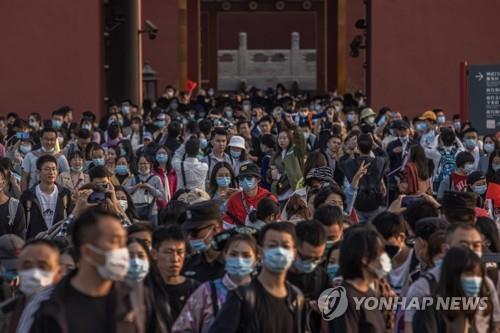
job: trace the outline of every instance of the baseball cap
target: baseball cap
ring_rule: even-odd
[[[437,118],[436,114],[432,111],[426,111],[418,118],[421,120],[425,120],[436,121],[437,119]]]
[[[23,239],[14,234],[7,234],[0,236],[0,262],[5,269],[15,269],[17,266],[18,256],[25,243]]]
[[[410,127],[409,125],[406,121],[402,120],[397,119],[399,120],[394,120],[392,123],[392,128],[397,129],[409,129]]]
[[[186,211],[186,220],[182,225],[185,230],[189,230],[200,229],[204,227],[208,226],[214,223],[214,219],[218,221],[220,217],[220,213],[219,206],[216,201],[212,200],[208,200],[190,205]]]
[[[260,170],[258,166],[256,164],[252,163],[245,163],[247,164],[243,164],[240,168],[238,177],[240,178],[244,178],[246,176],[251,176],[256,177],[260,179],[261,177]]]

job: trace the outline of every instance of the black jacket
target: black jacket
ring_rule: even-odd
[[[229,333],[233,332],[244,333],[255,333],[266,332],[266,328],[262,327],[264,319],[257,316],[255,311],[258,301],[257,286],[258,280],[254,280],[248,285],[240,287],[229,293],[225,303],[220,310],[208,332],[211,333]],[[286,299],[286,303],[294,318],[297,331],[289,333],[302,333],[306,331],[305,326],[305,319],[304,298],[301,291],[290,283],[286,281],[287,294]],[[280,318],[273,318],[270,320],[280,320]]]
[[[39,233],[47,230],[47,227],[43,218],[42,210],[38,198],[37,198],[35,189],[37,185],[23,192],[20,199],[20,200],[25,210],[26,223],[27,227],[26,239],[30,239],[35,237]],[[53,224],[64,219],[69,215],[71,206],[71,192],[62,186],[56,185],[58,189],[58,195],[55,213],[54,212]]]
[[[109,295],[113,303],[112,309],[115,310],[110,319],[110,333],[143,333],[147,324],[146,313],[144,299],[144,294],[142,289],[134,288],[122,282],[115,282]],[[67,295],[71,295],[70,288],[70,281],[77,272],[74,272],[62,280],[55,288],[49,299],[41,303],[39,309],[35,314],[33,323],[31,327],[30,333],[70,333],[68,327],[68,320],[74,320],[78,321],[78,313],[67,313],[65,306]],[[80,311],[87,311],[83,307]]]

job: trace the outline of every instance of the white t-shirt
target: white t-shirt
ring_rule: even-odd
[[[53,220],[55,215],[57,201],[58,193],[58,189],[56,185],[53,191],[50,195],[40,190],[40,185],[36,185],[36,195],[39,201],[41,208],[43,217],[46,225],[49,230],[53,224]]]

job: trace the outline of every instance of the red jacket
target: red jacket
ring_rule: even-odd
[[[267,190],[263,188],[259,187],[257,193],[254,197],[250,197],[246,195],[243,191],[233,194],[228,200],[227,205],[227,211],[223,219],[225,223],[230,224],[236,226],[244,225],[248,214],[251,210],[256,209],[259,202],[263,199],[268,197],[272,198],[276,202],[278,202],[276,197]]]

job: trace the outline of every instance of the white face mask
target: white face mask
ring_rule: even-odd
[[[89,245],[93,251],[104,256],[105,256],[105,263],[101,266],[91,263],[96,266],[98,272],[101,277],[106,280],[119,281],[123,280],[127,274],[129,269],[129,252],[126,247],[108,251],[103,251],[92,245]]]
[[[26,296],[30,296],[53,284],[54,273],[49,271],[42,270],[37,268],[32,269],[24,270],[19,271],[20,283],[20,289]]]
[[[378,259],[380,268],[379,266],[378,268],[372,266],[370,267],[372,271],[376,274],[378,278],[382,278],[388,275],[392,269],[392,265],[390,257],[388,256],[386,252],[384,252]]]
[[[118,200],[118,203],[124,212],[126,211],[128,207],[128,204],[127,200]]]

